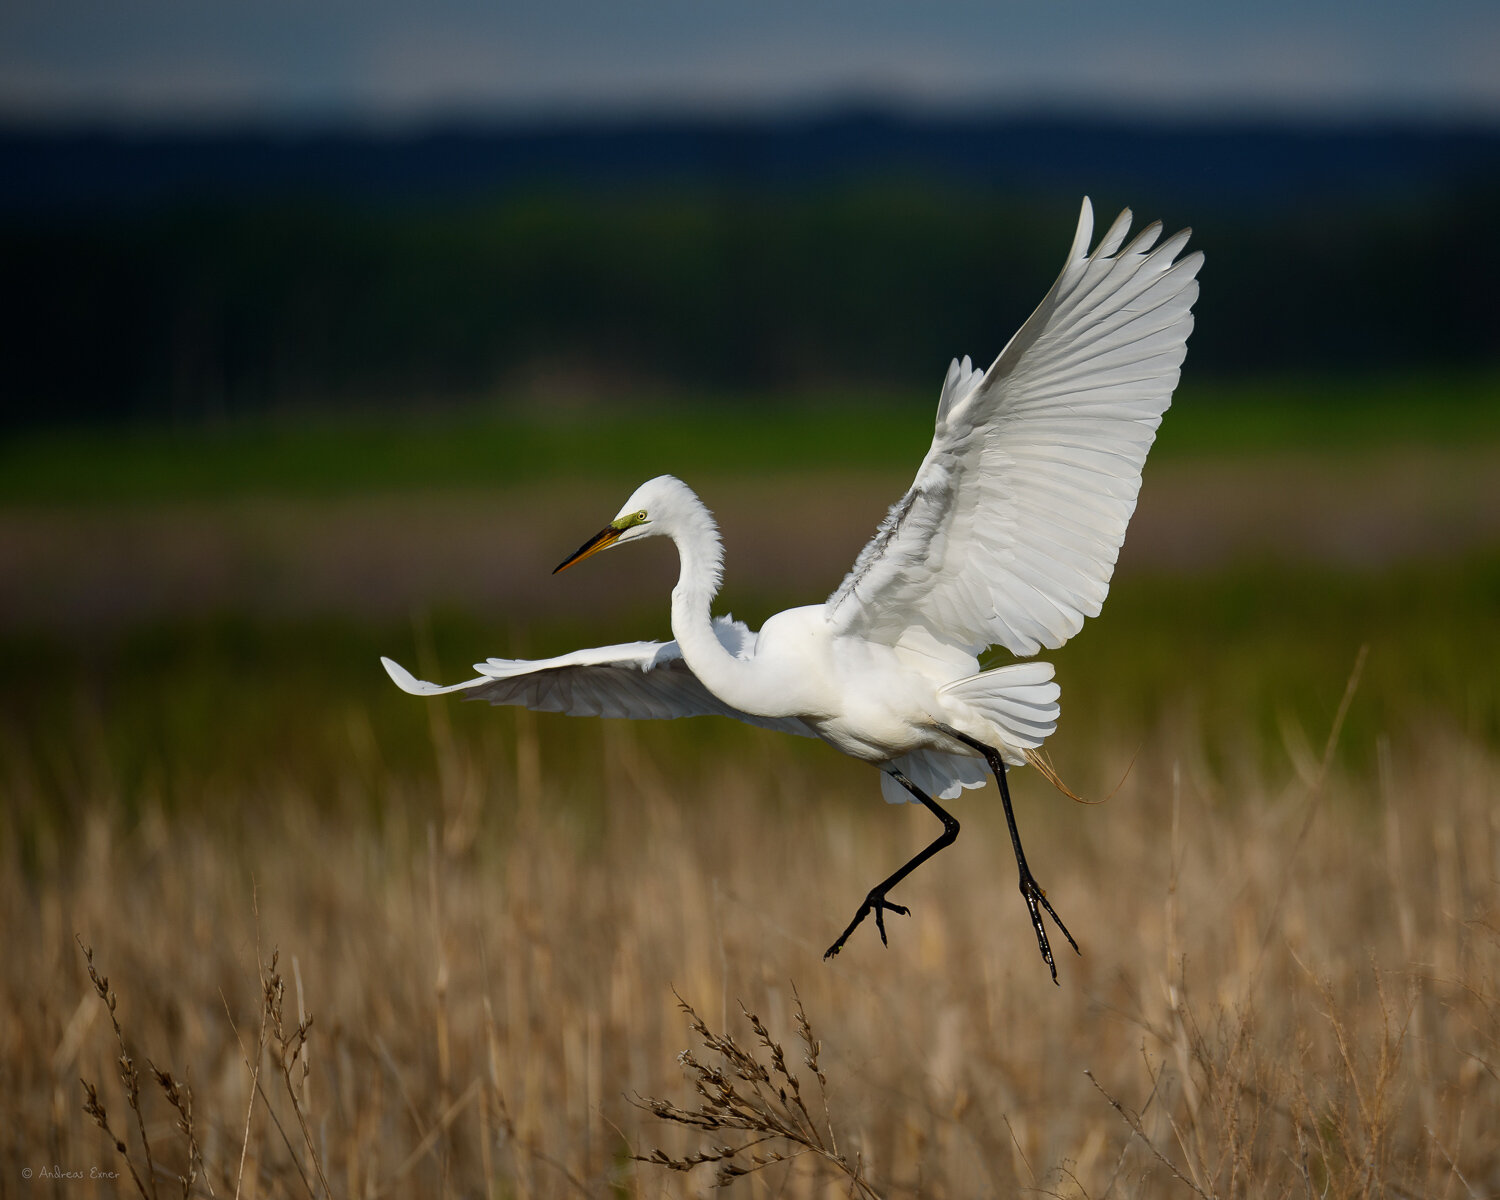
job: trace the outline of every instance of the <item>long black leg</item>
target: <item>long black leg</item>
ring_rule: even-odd
[[[1006,767],[998,751],[948,726],[941,726],[944,732],[968,745],[983,755],[998,783],[1019,872],[1019,888],[1027,904],[1041,953],[1051,972],[1053,982],[1058,983],[1057,970],[1050,944],[1043,923],[1040,910],[1045,909],[1074,950],[1081,955],[1077,942],[1053,909],[1029,868],[1023,851],[1006,779]]]
[[[938,838],[894,873],[870,890],[850,924],[824,955],[825,960],[838,954],[848,938],[864,919],[873,912],[882,943],[888,945],[883,918],[884,910],[909,916],[909,908],[888,901],[885,895],[915,869],[938,852],[955,841],[960,829],[959,822],[931,798],[919,789],[901,771],[890,767],[887,772],[943,823],[943,832]]]

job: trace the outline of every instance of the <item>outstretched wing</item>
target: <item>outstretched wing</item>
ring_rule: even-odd
[[[676,641],[664,643],[638,642],[581,650],[545,660],[490,659],[475,666],[480,677],[447,687],[419,680],[388,657],[381,660],[392,680],[407,693],[424,696],[460,693],[498,705],[520,705],[535,710],[575,715],[638,719],[662,719],[706,715],[726,715],[751,724],[805,736],[816,736],[801,720],[764,718],[745,713],[717,699],[687,666]],[[753,653],[756,635],[730,617],[715,618],[714,630],[726,648],[740,657]]]
[[[974,371],[968,359],[951,364],[942,392],[933,443],[911,488],[891,511],[824,609],[834,629],[892,643],[914,625],[975,654],[996,643],[1021,656],[1062,644],[1101,608],[1140,486],[1142,466],[1178,380],[1198,288],[1201,252],[1178,259],[1191,231],[1184,230],[1154,247],[1162,227],[1153,223],[1122,249],[1132,216],[1123,211],[1091,254],[1092,206],[1085,198],[1072,248],[1061,274],[1043,301],[986,372]]]

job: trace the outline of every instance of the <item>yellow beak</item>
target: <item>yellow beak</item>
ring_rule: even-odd
[[[623,530],[611,525],[606,527],[587,541],[573,554],[554,569],[553,574],[557,574],[594,554],[611,546],[621,535]]]

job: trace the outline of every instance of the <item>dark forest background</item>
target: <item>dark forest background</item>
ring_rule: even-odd
[[[0,417],[8,427],[134,419],[191,421],[290,408],[413,408],[693,394],[762,396],[771,391],[888,393],[936,383],[952,355],[992,356],[1052,280],[1068,244],[1080,196],[1092,194],[1101,226],[1128,203],[1140,219],[1192,226],[1208,261],[1191,358],[1195,378],[1486,369],[1500,361],[1500,312],[1490,282],[1500,274],[1500,129],[1412,124],[1151,123],[980,116],[916,119],[869,111],[784,119],[369,130],[15,130],[0,133],[0,260],[11,310],[0,328]]]

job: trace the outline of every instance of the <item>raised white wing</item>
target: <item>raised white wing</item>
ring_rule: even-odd
[[[1178,232],[1153,250],[1162,226],[1153,223],[1121,250],[1132,218],[1126,209],[1091,254],[1092,207],[1085,197],[1075,239],[1061,274],[1042,302],[985,373],[973,370],[968,358],[951,365],[942,391],[932,445],[909,492],[894,506],[824,609],[834,629],[894,644],[913,625],[975,654],[996,643],[1021,656],[1062,644],[1101,608],[1140,486],[1142,466],[1177,382],[1192,319],[1201,252],[1178,259],[1191,231]]]
[[[447,687],[419,680],[390,658],[380,659],[394,683],[412,695],[431,696],[461,692],[496,705],[520,705],[535,710],[575,715],[638,719],[662,719],[706,715],[726,715],[751,724],[804,736],[816,736],[801,720],[766,718],[749,715],[718,700],[688,668],[676,641],[664,643],[638,642],[581,650],[545,660],[490,659],[474,666],[480,677]],[[729,617],[718,617],[713,624],[721,644],[740,657],[753,653],[756,635]]]

